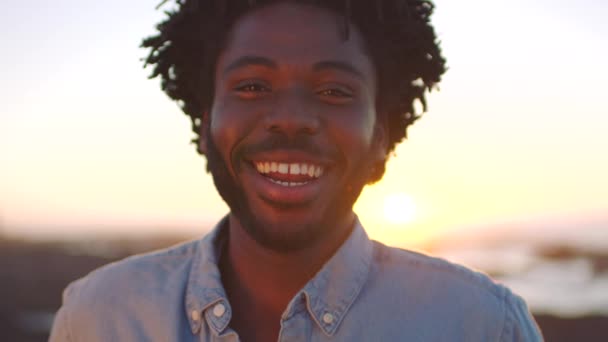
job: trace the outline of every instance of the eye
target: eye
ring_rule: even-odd
[[[330,89],[326,89],[319,92],[320,95],[332,97],[345,98],[351,98],[352,96],[353,95],[348,92],[340,89],[334,88]]]
[[[236,92],[241,93],[252,93],[269,92],[270,88],[266,86],[263,82],[251,81],[246,81],[248,82],[243,82],[238,84],[234,89]]]
[[[328,87],[320,90],[316,93],[320,96],[321,100],[329,104],[336,105],[344,104],[348,103],[354,99],[354,93],[349,89],[344,87],[336,86],[331,86],[333,87]]]

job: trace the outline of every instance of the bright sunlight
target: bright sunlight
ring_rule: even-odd
[[[384,203],[384,216],[387,221],[394,224],[402,224],[409,223],[413,221],[415,217],[416,206],[412,198],[406,194],[400,193],[395,193],[397,194],[392,194],[386,197]]]

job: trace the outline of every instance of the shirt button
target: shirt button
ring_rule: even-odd
[[[325,313],[322,318],[324,323],[329,324],[331,324],[334,320],[334,316],[330,313]]]
[[[226,310],[225,306],[221,303],[219,303],[215,305],[213,309],[213,315],[219,318],[223,316]]]
[[[193,321],[197,321],[200,320],[201,316],[199,311],[197,310],[192,310],[191,313],[191,317]]]

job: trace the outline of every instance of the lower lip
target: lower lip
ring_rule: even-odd
[[[274,202],[279,205],[304,205],[318,197],[322,190],[322,183],[327,173],[319,177],[304,184],[292,186],[285,186],[276,183],[259,173],[250,163],[243,171],[247,173],[251,178],[251,183],[254,189],[262,199],[268,202]]]

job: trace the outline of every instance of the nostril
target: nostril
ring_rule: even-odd
[[[282,130],[279,125],[275,124],[267,124],[266,126],[266,130],[267,130],[274,133],[278,133],[282,132]]]
[[[314,135],[318,131],[318,127],[304,127],[301,129],[301,133],[305,134]]]
[[[279,114],[275,113],[273,114],[269,114],[265,119],[265,123],[264,127],[268,131],[276,133],[282,133],[290,135],[297,134],[315,135],[318,131],[320,126],[319,117],[305,113],[295,113]]]

